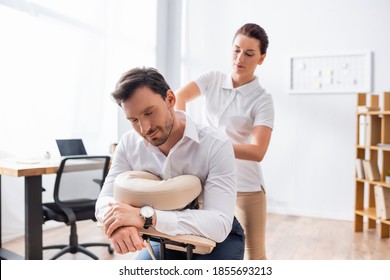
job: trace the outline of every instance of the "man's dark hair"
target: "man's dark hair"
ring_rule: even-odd
[[[238,34],[241,34],[246,36],[252,38],[259,40],[259,44],[260,52],[261,54],[265,54],[267,52],[268,44],[269,46],[268,36],[264,29],[258,25],[253,23],[247,23],[241,27],[237,30],[235,35],[234,40]]]
[[[145,67],[141,68],[134,68],[124,73],[116,84],[114,92],[111,94],[116,103],[120,106],[122,102],[126,101],[130,97],[131,97],[135,90],[139,88],[146,87],[150,88],[155,93],[160,95],[165,100],[167,92],[170,88],[168,84],[165,80],[163,76],[159,73],[157,69],[153,68],[148,68]]]

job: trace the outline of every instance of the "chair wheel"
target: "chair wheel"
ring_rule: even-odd
[[[111,255],[112,254],[114,253],[114,249],[110,247],[109,246],[108,251]]]

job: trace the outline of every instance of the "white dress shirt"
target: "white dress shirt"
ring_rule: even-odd
[[[252,131],[255,126],[265,126],[273,128],[274,118],[274,110],[272,96],[265,91],[260,85],[257,76],[253,81],[234,89],[231,76],[220,72],[211,71],[200,76],[194,80],[200,90],[201,94],[205,96],[206,121],[212,126],[224,132],[231,140],[235,144],[249,144],[251,140]],[[265,187],[260,164],[254,161],[236,159],[237,171],[237,191],[244,192],[261,191],[261,186]]]
[[[156,147],[147,142],[136,132],[132,130],[123,135],[115,151],[112,164],[96,205],[96,216],[99,221],[103,222],[105,212],[108,210],[108,202],[113,201],[113,184],[116,176],[126,171],[135,170],[151,172],[164,180],[185,174],[194,175],[200,179],[202,186],[201,198],[203,202],[203,208],[198,210],[168,211],[156,211],[157,220],[156,229],[161,232],[172,235],[183,234],[192,234],[206,237],[220,243],[227,237],[231,230],[236,199],[236,172],[234,160],[234,153],[232,145],[225,135],[212,127],[195,124],[183,111],[175,111],[177,117],[186,121],[186,125],[182,139],[174,146],[166,156]]]

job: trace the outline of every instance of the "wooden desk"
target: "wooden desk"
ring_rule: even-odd
[[[23,257],[1,247],[0,248],[0,259],[15,259],[38,260],[42,260],[42,225],[43,221],[42,210],[42,174],[53,174],[57,172],[59,164],[59,161],[50,161],[39,163],[26,164],[18,163],[14,160],[0,160],[0,199],[1,197],[1,176],[4,175],[16,177],[24,177],[24,196],[25,208],[24,212],[25,220],[25,227],[24,231],[25,243],[25,256]],[[2,244],[1,204],[0,200],[0,243]]]
[[[60,161],[49,161],[40,163],[28,164],[18,163],[14,160],[0,160],[0,245],[0,259],[15,259],[40,260],[43,258],[42,249],[42,226],[43,222],[42,207],[42,174],[53,174],[57,172]],[[3,175],[17,177],[25,177],[24,185],[25,197],[25,257],[19,255],[3,248],[2,249],[1,199],[1,176]]]
[[[11,160],[0,160],[0,245],[2,243],[1,206],[1,176],[3,175],[17,177],[25,177],[25,185],[24,189],[25,193],[25,257],[21,256],[3,248],[0,246],[0,259],[15,259],[40,260],[43,258],[42,249],[42,226],[43,222],[42,205],[42,175],[47,174],[55,174],[57,171],[60,164],[60,160],[52,161],[44,161],[37,163],[31,163],[27,164],[23,163],[19,163],[13,159]],[[85,170],[97,168],[102,164],[92,160],[85,160],[72,164],[69,170]]]

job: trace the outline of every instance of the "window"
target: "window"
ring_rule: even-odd
[[[142,1],[74,0],[61,1],[45,0],[20,0],[18,1],[1,1],[0,8],[1,43],[0,48],[0,119],[1,123],[0,158],[14,157],[35,158],[43,158],[45,152],[49,151],[54,157],[59,155],[55,142],[55,138],[82,138],[89,154],[108,153],[110,144],[117,141],[117,128],[118,106],[109,98],[115,83],[123,72],[135,66],[155,66],[156,56],[157,0]],[[14,227],[22,233],[23,207],[23,195],[13,193],[16,189],[22,193],[22,188],[3,188],[4,226]],[[16,236],[14,229],[4,229],[2,239],[7,240],[11,236]],[[8,215],[9,208],[19,208],[20,213]],[[47,177],[43,176],[45,188],[53,185]],[[18,199],[11,206],[8,199],[10,195]],[[42,199],[51,197],[50,188]],[[15,179],[14,185],[23,184],[20,180]],[[7,186],[13,178],[2,178],[7,180]]]

